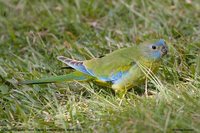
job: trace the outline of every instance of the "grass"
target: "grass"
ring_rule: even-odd
[[[155,1],[135,0],[109,0],[59,0],[55,1],[51,0],[40,0],[36,1],[20,0],[0,0],[0,129],[3,130],[15,128],[18,129],[40,129],[44,130],[57,129],[72,130],[80,129],[84,132],[170,132],[185,130],[189,130],[195,132],[200,132],[200,37],[200,27],[199,23],[200,19],[200,5],[197,0],[188,3],[184,0],[180,1],[172,0],[159,0]],[[127,47],[137,43],[151,39],[158,39],[163,37],[167,42],[170,50],[169,54],[165,57],[155,80],[149,80],[147,89],[158,92],[154,95],[147,98],[144,95],[144,85],[139,86],[129,91],[124,99],[120,99],[114,95],[110,89],[100,87],[91,83],[81,83],[77,82],[69,83],[61,83],[42,85],[28,85],[18,86],[16,83],[23,80],[34,79],[49,75],[60,75],[69,71],[60,69],[64,65],[55,59],[57,56],[62,55],[80,60],[91,59],[89,58],[98,57],[123,47]]]

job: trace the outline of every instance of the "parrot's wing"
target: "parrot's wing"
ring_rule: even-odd
[[[138,55],[136,51],[135,47],[128,47],[130,48],[126,48],[120,49],[109,54],[101,58],[95,58],[90,60],[82,61],[78,61],[74,60],[61,56],[58,57],[59,60],[73,68],[86,74],[93,76],[102,81],[113,81],[117,80],[127,73],[131,66],[133,66],[135,63],[135,59],[138,57],[135,55]]]
[[[119,79],[124,76],[135,63],[136,57],[138,54],[136,48],[137,47],[128,47],[130,48],[125,48],[117,50],[101,58],[97,58],[89,60],[83,62],[84,65],[90,72],[91,73],[99,79],[103,81],[115,81]]]

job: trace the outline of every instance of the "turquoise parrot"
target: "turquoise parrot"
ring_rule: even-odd
[[[54,76],[40,79],[25,81],[21,82],[21,84],[37,84],[57,82],[66,81],[90,81],[95,82],[103,86],[110,87],[116,92],[124,92],[133,87],[138,85],[144,81],[146,77],[145,73],[140,66],[147,68],[152,72],[156,72],[160,65],[160,61],[164,55],[166,55],[168,51],[168,47],[163,39],[160,40],[141,43],[141,44],[130,47],[120,49],[115,51],[100,58],[94,58],[89,60],[81,61],[74,60],[63,56],[58,56],[57,59],[64,63],[69,67],[73,68],[75,71],[71,73],[64,75],[58,76]]]

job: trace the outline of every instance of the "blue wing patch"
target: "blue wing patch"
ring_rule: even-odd
[[[116,81],[124,76],[127,72],[121,72],[120,70],[120,72],[110,75],[112,76],[106,77],[99,77],[99,80],[104,81],[111,81],[112,83],[116,83],[114,82]]]

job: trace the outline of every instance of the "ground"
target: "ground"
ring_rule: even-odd
[[[42,0],[32,1],[24,0],[0,0],[0,130],[40,130],[67,131],[71,130],[87,132],[103,132],[107,131],[112,132],[164,132],[187,131],[200,132],[200,35],[200,5],[198,0],[159,0],[153,1],[137,0]],[[169,53],[163,60],[160,68],[154,79],[150,78],[147,83],[148,90],[156,93],[147,97],[144,96],[145,83],[135,88],[131,89],[123,99],[116,96],[110,89],[101,87],[92,83],[83,83],[77,82],[69,83],[65,82],[61,83],[42,85],[18,85],[17,82],[29,79],[35,79],[51,75],[59,75],[68,73],[70,70],[61,69],[64,65],[56,59],[57,56],[62,55],[79,60],[89,59],[102,56],[115,50],[124,47],[128,47],[150,39],[159,39],[161,38],[165,39],[169,47]]]

